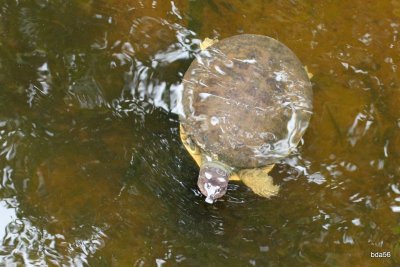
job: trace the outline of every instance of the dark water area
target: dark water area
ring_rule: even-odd
[[[225,1],[219,0],[199,1],[15,1],[1,0],[0,8],[0,266],[359,266],[395,266],[400,264],[400,108],[399,45],[400,1]],[[279,195],[270,199],[260,198],[240,182],[231,183],[224,198],[212,205],[206,203],[196,185],[198,167],[181,144],[176,104],[183,76],[199,49],[200,41],[207,37],[220,39],[241,33],[251,33],[271,36],[287,45],[313,75],[314,109],[310,125],[296,153],[276,165],[271,175],[280,187]],[[371,252],[390,252],[390,257],[371,257]]]

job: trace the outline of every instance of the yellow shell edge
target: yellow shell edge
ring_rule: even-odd
[[[202,51],[209,47],[218,42],[218,40],[216,39],[205,38],[200,44],[200,48]]]

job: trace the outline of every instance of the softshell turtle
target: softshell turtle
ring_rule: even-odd
[[[242,34],[215,42],[208,40],[202,43],[202,50],[196,57],[185,74],[183,80],[182,107],[180,118],[181,139],[186,148],[200,167],[197,185],[209,204],[226,193],[228,180],[241,180],[257,194],[266,197],[277,194],[279,187],[273,184],[272,179],[268,174],[275,163],[290,154],[296,147],[308,126],[312,110],[312,87],[307,72],[293,52],[283,44],[272,38],[260,35]]]

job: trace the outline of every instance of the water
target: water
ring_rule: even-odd
[[[399,166],[400,128],[398,62],[400,58],[398,38],[400,9],[398,1],[377,1],[367,4],[363,1],[322,1],[311,3],[296,1],[53,1],[3,1],[0,5],[0,196],[0,265],[129,266],[203,266],[394,266],[400,262],[399,250],[400,172]],[[179,141],[178,118],[173,112],[182,78],[204,38],[223,38],[240,33],[253,33],[271,36],[289,46],[313,75],[314,106],[312,119],[297,153],[277,164],[271,174],[281,189],[278,196],[268,200],[257,197],[241,183],[231,183],[223,200],[211,205],[207,204],[196,187],[197,167]],[[391,252],[391,258],[371,258],[371,252]]]

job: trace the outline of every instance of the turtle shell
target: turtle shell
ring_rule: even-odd
[[[298,144],[308,125],[312,111],[312,89],[307,73],[299,60],[290,49],[278,41],[267,36],[244,34],[224,39],[214,44],[201,52],[191,64],[183,79],[183,92],[182,97],[183,113],[180,117],[181,123],[187,134],[204,152],[233,167],[242,168],[248,168],[259,167],[271,164],[288,155]]]

